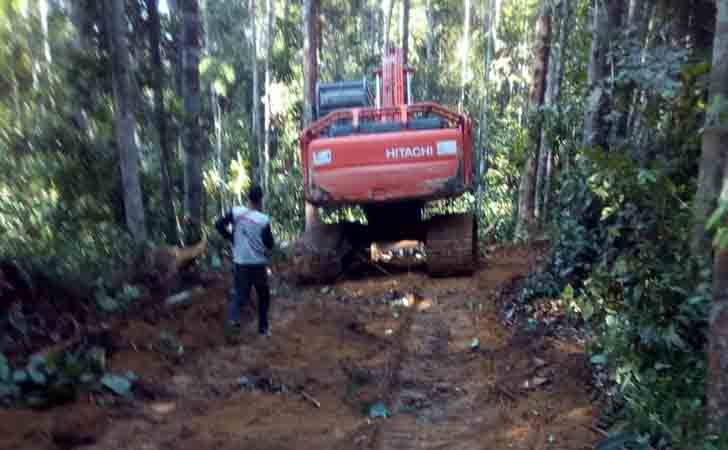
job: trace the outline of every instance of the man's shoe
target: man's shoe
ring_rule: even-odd
[[[260,331],[259,332],[260,335],[264,337],[271,337],[271,333],[269,329],[268,330]]]

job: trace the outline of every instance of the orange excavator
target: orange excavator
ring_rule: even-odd
[[[325,281],[336,277],[346,267],[348,254],[369,248],[371,257],[375,256],[375,248],[411,247],[413,242],[423,246],[428,273],[432,275],[452,275],[472,272],[477,263],[478,253],[476,220],[470,213],[442,215],[424,219],[424,208],[428,201],[456,198],[470,189],[473,182],[472,126],[469,118],[432,102],[413,103],[411,84],[413,70],[403,64],[401,49],[389,49],[376,76],[373,95],[367,79],[318,84],[314,122],[300,133],[301,160],[304,173],[305,200],[316,207],[329,209],[344,206],[360,206],[366,215],[366,225],[346,222],[310,226],[296,244],[294,259],[298,274],[302,280]]]

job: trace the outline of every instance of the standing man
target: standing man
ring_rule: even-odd
[[[274,240],[271,230],[269,216],[261,212],[263,193],[260,186],[254,185],[248,192],[248,207],[240,206],[235,207],[216,222],[216,229],[227,239],[233,242],[234,282],[234,294],[229,307],[228,326],[235,329],[240,327],[240,308],[248,304],[251,287],[255,287],[259,302],[258,309],[259,316],[258,323],[259,334],[266,336],[270,336],[268,316],[270,297],[267,275],[268,260],[274,245]]]

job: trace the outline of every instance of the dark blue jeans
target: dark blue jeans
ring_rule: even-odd
[[[235,264],[234,273],[234,283],[235,285],[234,294],[229,306],[229,321],[233,323],[240,323],[240,308],[249,304],[251,288],[254,287],[256,291],[258,299],[258,324],[259,332],[264,333],[268,330],[269,325],[268,320],[268,314],[270,303],[270,295],[267,277],[267,268],[263,265],[245,265]]]

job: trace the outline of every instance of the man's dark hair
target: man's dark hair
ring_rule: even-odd
[[[257,205],[260,205],[263,197],[263,192],[261,187],[257,185],[253,185],[250,189],[248,193],[248,199],[253,203]]]

